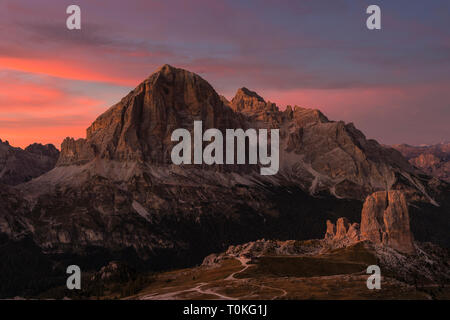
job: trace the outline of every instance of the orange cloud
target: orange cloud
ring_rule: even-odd
[[[139,80],[109,75],[108,72],[100,72],[98,67],[92,68],[88,65],[69,60],[58,60],[23,58],[0,56],[0,68],[4,69],[48,75],[65,79],[101,82],[109,83],[118,85],[133,86],[137,84]]]
[[[16,114],[21,113],[44,115],[49,112],[53,115],[56,110],[59,113],[69,113],[74,111],[87,111],[92,107],[100,105],[104,103],[103,101],[81,95],[73,95],[55,86],[43,84],[39,84],[22,81],[14,78],[0,79],[0,85],[3,89],[0,93],[0,113]]]
[[[64,88],[64,83],[55,83],[55,79],[49,79],[45,77],[32,77],[28,74],[19,74],[10,72],[0,77],[0,86],[2,90],[0,94],[0,139],[7,140],[14,146],[25,147],[34,142],[51,143],[58,147],[66,136],[85,137],[85,130],[95,118],[102,109],[106,107],[106,102],[80,92],[71,91]]]

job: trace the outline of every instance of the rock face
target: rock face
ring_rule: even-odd
[[[400,145],[394,145],[393,147],[402,153],[405,158],[408,159],[411,164],[421,169],[427,174],[432,175],[448,182],[450,182],[450,143],[447,142],[429,146],[412,146],[404,144]]]
[[[194,120],[203,120],[204,129],[211,128],[223,129],[228,128],[240,127],[239,119],[229,107],[225,106],[221,98],[208,83],[196,74],[180,69],[165,65],[137,87],[118,103],[96,119],[92,125],[87,129],[87,138],[75,141],[69,138],[62,143],[62,153],[58,165],[81,164],[97,158],[121,161],[136,161],[160,164],[171,164],[170,152],[174,144],[171,140],[171,133],[178,128],[188,128],[192,129]]]
[[[398,191],[390,191],[388,192],[377,192],[369,196],[366,200],[363,207],[361,219],[361,236],[377,244],[385,245],[393,248],[401,252],[407,253],[411,253],[415,252],[413,238],[410,228],[410,223],[407,203],[404,195]]]
[[[346,246],[357,242],[361,240],[368,240],[377,245],[393,248],[400,252],[410,254],[415,252],[413,237],[410,228],[410,222],[407,202],[404,195],[401,191],[390,191],[386,192],[380,191],[368,196],[363,206],[361,217],[361,226],[357,223],[351,224],[347,218],[341,217],[337,221],[335,226],[329,219],[326,224],[326,228],[325,240],[334,246]]]
[[[21,183],[26,182],[47,172],[54,168],[59,156],[59,151],[52,145],[33,144],[24,149],[19,148],[15,148],[9,145],[8,141],[3,142],[0,139],[0,184],[16,185]]]

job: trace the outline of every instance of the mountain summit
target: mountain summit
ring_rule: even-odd
[[[239,112],[248,111],[252,111],[264,109],[267,105],[264,99],[255,92],[243,87],[238,90],[235,96],[232,100],[231,103],[233,110]]]
[[[175,129],[192,126],[194,120],[202,120],[206,128],[231,128],[239,125],[231,109],[226,107],[211,85],[199,76],[186,70],[175,68],[166,64],[139,85],[118,103],[97,118],[87,130],[87,138],[75,140],[68,138],[62,143],[62,155],[57,165],[83,164],[97,158],[122,161],[142,161],[151,163],[170,164],[171,134]]]

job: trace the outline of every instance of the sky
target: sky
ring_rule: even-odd
[[[58,148],[65,137],[83,138],[89,125],[104,111],[119,100],[162,65],[167,63],[197,73],[213,85],[217,92],[231,99],[238,88],[245,86],[278,105],[283,110],[287,104],[320,109],[329,119],[352,122],[368,137],[385,144],[432,144],[450,140],[450,0],[398,0],[394,1],[358,0],[197,0],[190,1],[108,0],[0,0],[0,139],[9,141],[12,146],[25,147],[33,142],[52,143]],[[66,9],[71,3],[81,7],[81,30],[68,30],[66,26]],[[368,30],[366,26],[366,9],[371,3],[381,7],[381,30]]]

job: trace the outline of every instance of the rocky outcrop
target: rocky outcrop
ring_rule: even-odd
[[[350,223],[348,219],[343,217],[337,219],[336,225],[329,220],[327,220],[327,228],[325,236],[325,239],[333,242],[345,244],[355,243],[361,239],[360,234],[360,228],[358,223]]]
[[[95,151],[94,147],[89,145],[85,139],[77,139],[77,140],[68,137],[62,142],[61,147],[61,155],[58,160],[57,165],[60,166],[71,164],[81,165],[87,163],[95,157]]]
[[[238,245],[231,245],[225,252],[218,254],[212,254],[207,256],[203,261],[202,266],[213,267],[219,265],[221,261],[231,258],[242,258],[250,261],[259,257],[266,256],[272,256],[277,255],[284,256],[313,255],[318,253],[324,249],[323,243],[319,240],[309,240],[303,241],[291,240],[281,241],[261,239],[258,240]]]
[[[0,139],[0,184],[16,185],[21,183],[26,182],[47,172],[54,168],[59,156],[59,151],[52,145],[33,144],[25,148],[25,150],[11,146],[8,141],[3,142]]]
[[[327,220],[326,223],[326,228],[325,239],[333,239],[336,235],[336,225],[329,220]]]
[[[410,223],[407,203],[404,194],[398,191],[390,191],[388,192],[377,192],[369,196],[366,200],[363,207],[361,219],[361,236],[377,244],[384,245],[405,253],[415,253],[413,238],[410,228]]]
[[[375,244],[392,248],[403,253],[411,254],[415,252],[415,248],[412,233],[410,229],[410,222],[407,203],[404,194],[400,191],[392,191],[384,192],[380,191],[368,196],[363,206],[361,217],[361,226],[357,223],[351,224],[347,218],[342,217],[337,220],[336,225],[328,220],[326,226],[325,240],[334,246],[343,246],[355,243],[361,240],[368,240]]]

